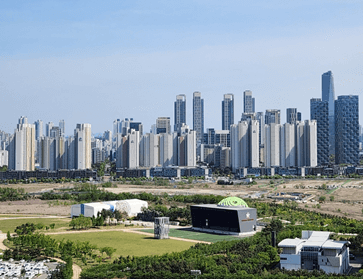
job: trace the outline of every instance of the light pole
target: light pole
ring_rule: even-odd
[[[200,275],[201,275],[201,271],[199,270],[191,270],[191,275],[195,275],[195,278],[197,279],[199,274]]]

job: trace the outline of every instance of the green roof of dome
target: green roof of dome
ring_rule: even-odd
[[[242,199],[237,197],[229,197],[224,199],[218,203],[218,206],[229,206],[244,207],[248,207],[247,203]]]

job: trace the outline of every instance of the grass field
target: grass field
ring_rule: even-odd
[[[135,256],[158,255],[166,253],[183,251],[194,245],[194,243],[182,241],[167,239],[162,240],[154,239],[153,236],[149,236],[135,233],[130,233],[118,231],[112,231],[108,232],[75,233],[69,234],[51,235],[52,238],[59,240],[64,239],[74,241],[88,241],[92,244],[97,245],[98,248],[108,246],[117,249],[112,258],[115,258],[119,256]]]
[[[67,227],[68,229],[68,223],[69,223],[71,219],[65,218],[23,218],[25,219],[20,218],[18,219],[17,219],[0,220],[0,229],[3,233],[7,233],[7,231],[14,232],[14,231],[16,227],[26,223],[32,223],[36,224],[41,223],[45,225],[46,226],[48,226],[53,223],[55,224],[55,229],[62,227]]]
[[[210,242],[214,242],[226,240],[237,240],[238,238],[234,236],[228,235],[211,234],[209,233],[199,232],[193,231],[189,229],[170,229],[169,236],[172,237],[176,237],[180,238],[196,240]],[[141,230],[143,231],[151,233],[155,233],[153,229],[144,229],[146,230]]]

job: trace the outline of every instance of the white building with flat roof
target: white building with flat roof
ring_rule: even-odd
[[[280,267],[289,270],[297,270],[301,269],[312,270],[316,269],[325,271],[327,273],[331,273],[344,274],[348,272],[349,268],[349,254],[348,241],[336,241],[329,239],[330,232],[310,231],[302,231],[302,238],[289,239],[285,239],[278,244],[278,247],[284,249],[280,255]]]

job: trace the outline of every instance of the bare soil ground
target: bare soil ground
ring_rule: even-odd
[[[300,207],[319,212],[363,220],[363,179],[314,179],[297,179],[295,180],[256,180],[257,185],[217,185],[216,183],[202,182],[182,185],[175,183],[168,186],[142,185],[136,185],[117,183],[115,188],[105,188],[105,190],[115,193],[127,192],[134,193],[145,192],[157,194],[209,194],[227,196],[252,197],[258,192],[264,201],[272,201],[266,198],[269,194],[273,194],[285,192],[297,192],[311,195],[311,199],[306,203],[299,204]],[[64,216],[69,216],[71,206],[68,201],[65,206],[63,201],[54,201],[50,202],[37,199],[32,199],[25,201],[0,202],[0,213],[5,214],[34,214]],[[35,183],[33,184],[0,185],[0,187],[11,187],[24,188],[26,192],[36,192],[74,186],[74,183],[57,184],[45,183]],[[320,204],[320,209],[316,207],[320,196],[326,196],[326,201]],[[329,186],[339,186],[339,188],[330,194],[329,190]],[[318,189],[319,186],[325,185],[328,189]],[[334,196],[333,201],[330,201],[330,196]]]
[[[23,214],[27,215],[31,214],[40,215],[45,215],[66,216],[70,216],[70,211],[71,205],[54,205],[47,202],[49,201],[45,201],[38,199],[28,199],[30,200],[18,201],[14,201],[0,202],[0,213],[5,214]]]

